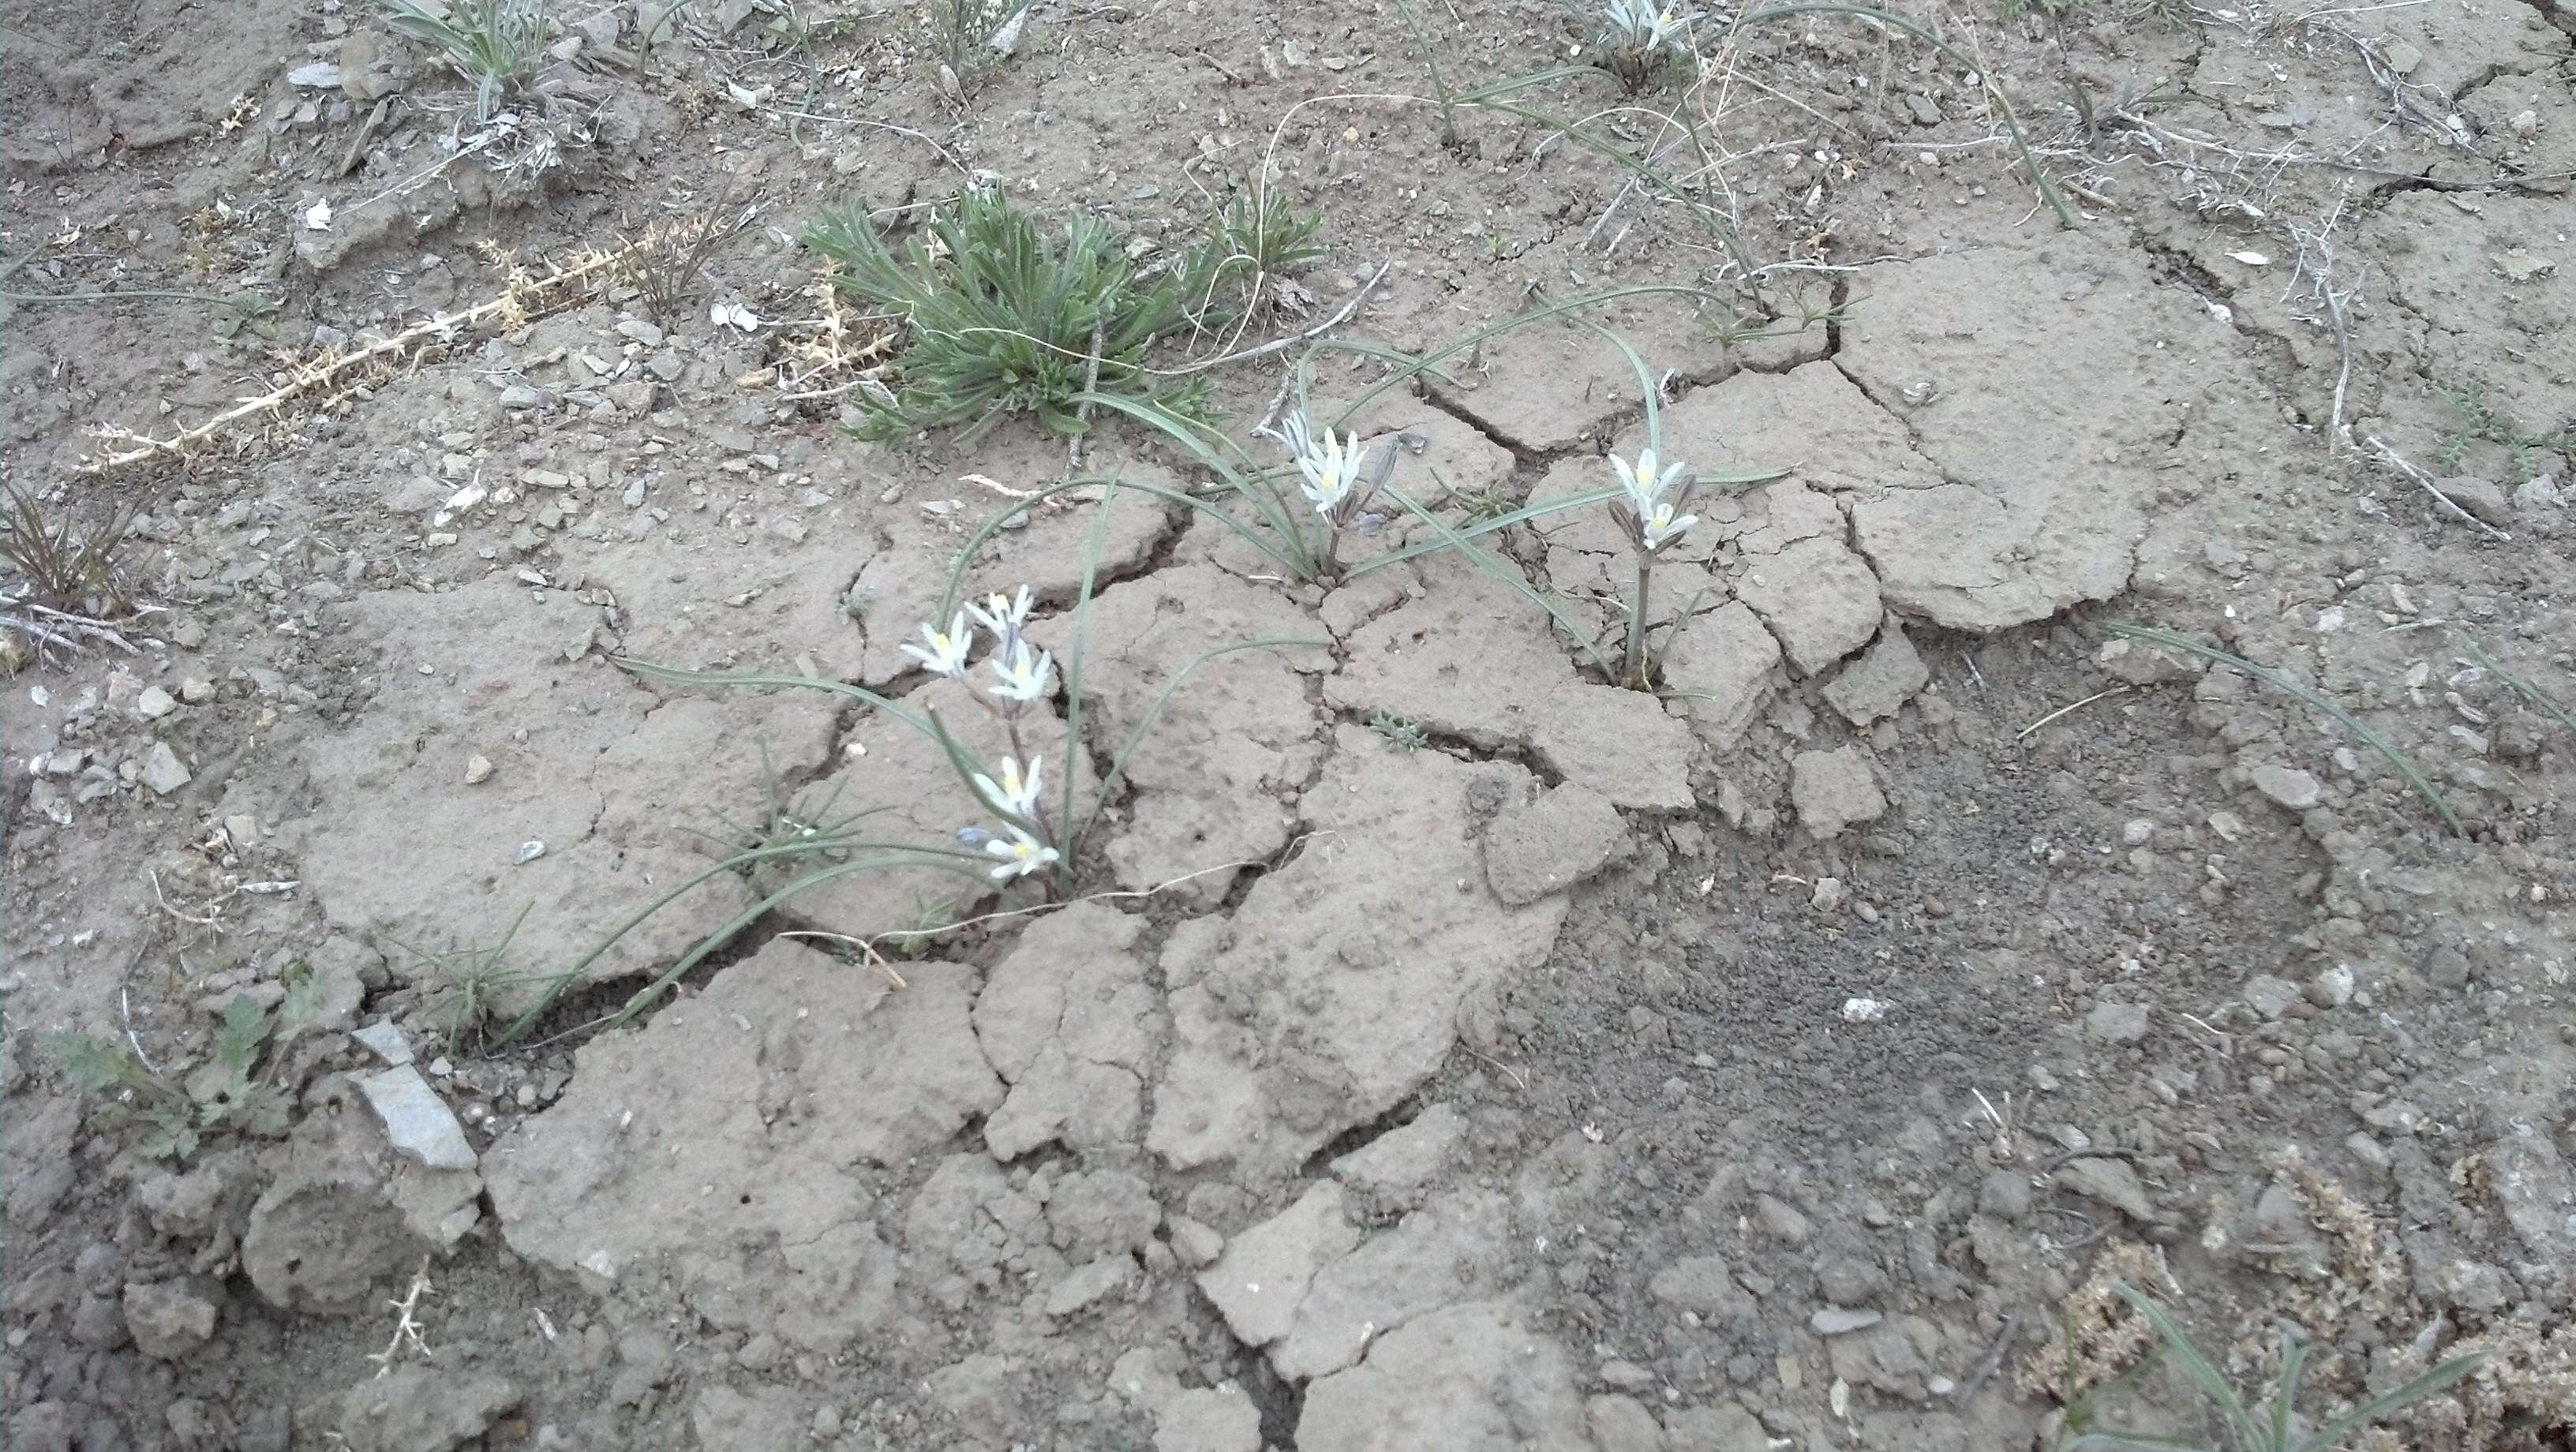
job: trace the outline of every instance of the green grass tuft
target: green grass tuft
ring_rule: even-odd
[[[1196,265],[1178,268],[1151,282],[1141,279],[1115,231],[1097,218],[1077,215],[1052,236],[999,190],[979,189],[933,211],[929,223],[899,257],[857,205],[831,210],[806,235],[808,243],[841,266],[834,284],[869,305],[901,315],[910,336],[895,365],[898,384],[883,396],[861,393],[866,416],[857,431],[864,438],[889,442],[931,429],[966,426],[965,443],[1005,417],[1030,415],[1051,432],[1074,437],[1088,432],[1079,397],[1089,390],[1151,404],[1186,418],[1204,418],[1209,407],[1204,382],[1158,380],[1143,363],[1154,342],[1197,324],[1189,304],[1211,290]]]
[[[552,28],[546,0],[457,0],[437,9],[419,0],[379,0],[390,24],[403,34],[431,45],[475,88],[477,122],[489,120],[506,100],[523,93],[536,76]]]
[[[2111,1289],[2130,1303],[2156,1332],[2164,1352],[2223,1427],[2218,1443],[2114,1430],[2070,1428],[2075,1434],[2061,1443],[2060,1452],[2336,1452],[2351,1436],[2368,1426],[2435,1395],[2472,1373],[2487,1358],[2483,1352],[2452,1358],[2398,1387],[2307,1430],[2296,1404],[2308,1356],[2305,1337],[2293,1327],[2283,1328],[2279,1382],[2269,1402],[2244,1398],[2162,1306],[2130,1285],[2114,1282]]]

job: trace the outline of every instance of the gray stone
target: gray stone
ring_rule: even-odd
[[[2069,1161],[2057,1170],[2054,1183],[2072,1193],[2106,1204],[2143,1223],[2156,1223],[2159,1219],[2135,1171],[2123,1160],[2103,1157],[2082,1157]]]
[[[1743,602],[1732,601],[1717,609],[1691,617],[1671,639],[1663,660],[1665,686],[1671,694],[1666,708],[1685,718],[1704,745],[1723,751],[1738,742],[1772,692],[1782,655],[1778,641]]]
[[[498,403],[504,410],[525,411],[540,407],[545,401],[545,394],[533,386],[522,383],[514,383],[502,388]]]
[[[2493,1265],[2452,1255],[2437,1257],[2433,1270],[2433,1281],[2443,1300],[2454,1308],[2485,1314],[2496,1311],[2507,1303],[2510,1293],[2503,1273]]]
[[[522,1394],[507,1380],[495,1375],[443,1371],[412,1365],[359,1381],[343,1398],[338,1432],[352,1452],[450,1452],[480,1437],[499,1416],[520,1404]]]
[[[1657,1273],[1649,1282],[1649,1292],[1656,1300],[1707,1319],[1728,1320],[1752,1317],[1758,1309],[1754,1298],[1732,1280],[1726,1260],[1713,1254],[1681,1258]]]
[[[2246,1004],[2267,1020],[2278,1019],[2304,997],[2303,990],[2297,985],[2271,975],[2259,975],[2248,981],[2244,991]]]
[[[6,1444],[13,1452],[71,1452],[73,1444],[73,1412],[70,1406],[60,1401],[45,1400],[31,1402],[11,1413]]]
[[[187,785],[194,777],[167,742],[155,741],[145,754],[141,774],[142,783],[158,795],[166,796]]]
[[[1887,1290],[1890,1280],[1866,1234],[1856,1229],[1839,1223],[1828,1227],[1820,1238],[1815,1267],[1819,1290],[1832,1305],[1852,1308],[1869,1303]]]
[[[2333,1275],[2332,1253],[2311,1219],[2307,1206],[2287,1184],[2275,1180],[2259,1194],[2250,1219],[2249,1233],[2244,1237],[2246,1250],[2273,1272],[2311,1281],[2323,1281]]]
[[[2115,1044],[2133,1044],[2144,1038],[2149,1031],[2150,1015],[2147,1006],[2106,1000],[2097,1004],[2086,1018],[2085,1032],[2089,1037]]]
[[[1922,127],[1937,127],[1944,118],[1938,103],[1931,97],[1918,93],[1908,93],[1905,97],[1905,104],[1915,124]]]
[[[218,1302],[208,1288],[182,1281],[128,1284],[124,1288],[122,1303],[127,1328],[142,1354],[161,1359],[176,1359],[201,1346],[212,1336],[218,1317]]]
[[[1351,1188],[1367,1194],[1381,1205],[1408,1208],[1418,1201],[1424,1188],[1441,1175],[1464,1144],[1467,1124],[1451,1105],[1440,1103],[1425,1109],[1408,1123],[1333,1161],[1333,1172]]]
[[[2361,1116],[2366,1124],[2382,1132],[2411,1137],[2424,1125],[2426,1116],[2420,1107],[2404,1100],[2387,1100],[2363,1111]]]
[[[1196,1278],[1201,1289],[1218,1308],[1237,1339],[1254,1348],[1264,1347],[1286,1335],[1317,1271],[1357,1246],[1360,1234],[1344,1216],[1342,1186],[1335,1180],[1319,1181],[1285,1211],[1233,1238],[1218,1261]]]
[[[2487,1152],[2490,1185],[2506,1220],[2531,1255],[2544,1265],[2565,1266],[2576,1263],[2576,1217],[2569,1208],[2576,1205],[2576,1179],[2546,1131],[2522,1130],[2491,1142]]]
[[[1602,1395],[1589,1398],[1586,1408],[1586,1419],[1593,1446],[1599,1452],[1665,1452],[1667,1445],[1662,1428],[1644,1406],[1629,1396]]]
[[[389,1019],[383,1019],[356,1029],[351,1035],[375,1053],[387,1064],[393,1066],[407,1066],[413,1062],[412,1052],[404,1033]]]
[[[1761,1423],[1743,1408],[1729,1401],[1672,1412],[1666,1419],[1666,1446],[1679,1452],[1771,1452],[1773,1444]]]
[[[1249,1397],[1232,1389],[1191,1389],[1172,1397],[1157,1414],[1154,1444],[1155,1452],[1261,1452],[1260,1409]]]
[[[1046,1315],[1061,1319],[1078,1314],[1118,1293],[1135,1277],[1138,1267],[1131,1256],[1121,1253],[1095,1260],[1068,1273],[1049,1290],[1045,1304]]]
[[[2496,483],[2482,479],[2462,477],[2438,480],[2436,486],[2443,497],[2482,523],[2501,528],[2511,522],[2511,506],[2505,493]]]
[[[435,1170],[472,1170],[479,1161],[453,1112],[413,1066],[404,1064],[360,1077],[357,1084],[383,1122],[388,1139],[396,1149]]]
[[[1819,840],[1829,840],[1851,825],[1878,820],[1888,805],[1875,780],[1868,759],[1856,746],[1845,746],[1831,751],[1811,750],[1798,753],[1792,760],[1791,797],[1800,822]]]
[[[1103,1168],[1059,1177],[1047,1202],[1047,1217],[1054,1245],[1074,1259],[1094,1259],[1108,1254],[1145,1251],[1161,1221],[1161,1211],[1149,1185],[1139,1177],[1123,1171]]]
[[[2309,1001],[2323,1008],[2340,1008],[2350,1001],[2356,989],[2355,973],[2348,965],[2334,964],[2320,970],[2309,982],[2305,993]]]
[[[1627,825],[1608,799],[1588,788],[1570,781],[1543,794],[1534,802],[1504,810],[1486,830],[1484,856],[1488,884],[1505,905],[1522,906],[1585,881],[1621,854],[1627,846]]]
[[[1978,1204],[1979,1211],[2007,1221],[2018,1221],[2030,1212],[2033,1201],[2033,1190],[2028,1176],[2016,1171],[1999,1169],[1989,1173],[1980,1184]]]
[[[1626,1360],[1614,1358],[1602,1364],[1599,1375],[1604,1384],[1623,1391],[1641,1391],[1652,1387],[1656,1381],[1654,1373],[1645,1367]]]
[[[1876,1326],[1884,1319],[1882,1313],[1876,1310],[1839,1307],[1827,1307],[1818,1309],[1810,1318],[1810,1326],[1818,1335],[1829,1337],[1842,1335]]]
[[[1906,702],[1930,683],[1929,669],[1900,626],[1889,623],[1859,660],[1844,669],[1824,688],[1823,696],[1853,726],[1865,727],[1882,718],[1894,716]]]
[[[1813,1223],[1801,1212],[1781,1199],[1767,1193],[1757,1195],[1755,1201],[1755,1222],[1765,1233],[1789,1245],[1802,1247],[1813,1237]]]
[[[1752,570],[1736,583],[1738,597],[1755,611],[1778,639],[1790,664],[1802,675],[1815,676],[1868,643],[1882,619],[1879,584],[1869,567],[1836,537],[1817,536],[1788,542],[1774,556],[1752,559]]]
[[[1170,1243],[1175,1254],[1184,1265],[1194,1268],[1204,1267],[1214,1262],[1222,1253],[1225,1243],[1222,1235],[1211,1227],[1185,1216],[1172,1216],[1168,1222]]]
[[[169,715],[178,708],[178,702],[168,691],[156,685],[147,687],[136,697],[135,708],[138,715],[145,719],[158,719]]]
[[[754,1386],[748,1394],[720,1384],[704,1388],[691,1404],[689,1420],[696,1446],[704,1452],[799,1452],[814,1445],[809,1436],[811,1423],[796,1394],[787,1387],[771,1385]]]
[[[2258,791],[2279,805],[2291,811],[2305,811],[2319,804],[2322,797],[2322,786],[2311,773],[2273,763],[2261,763],[2249,769],[2248,778]]]
[[[439,507],[453,492],[444,482],[426,475],[416,473],[387,497],[386,506],[392,512],[406,514],[427,513]]]
[[[2564,504],[2564,493],[2549,475],[2539,475],[2516,487],[2511,500],[2516,511],[2528,517],[2544,518],[2555,514]]]
[[[1315,1380],[1307,1389],[1293,1444],[1300,1452],[1503,1452],[1523,1448],[1579,1448],[1585,1445],[1584,1404],[1565,1350],[1526,1324],[1517,1309],[1503,1301],[1473,1301],[1445,1308],[1376,1339],[1363,1363]]]

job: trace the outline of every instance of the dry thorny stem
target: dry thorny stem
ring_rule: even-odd
[[[425,1256],[404,1295],[385,1304],[398,1312],[398,1321],[384,1352],[369,1354],[366,1359],[377,1364],[377,1378],[387,1376],[406,1349],[424,1358],[430,1356],[417,1315],[420,1299],[434,1293],[427,1271],[429,1262]]]
[[[634,249],[630,246],[608,251],[589,250],[568,266],[552,266],[542,276],[515,262],[506,263],[504,287],[496,297],[458,313],[437,313],[398,333],[345,353],[325,351],[307,358],[283,360],[282,377],[267,392],[242,399],[202,423],[159,439],[116,427],[99,431],[101,440],[121,447],[84,463],[78,472],[93,475],[156,458],[188,455],[230,429],[258,416],[281,420],[286,404],[312,398],[315,408],[329,410],[390,375],[397,366],[419,362],[427,352],[452,344],[463,330],[488,324],[503,333],[525,325],[537,312],[559,306],[577,293],[567,285],[589,280],[623,266]]]
[[[880,379],[900,337],[892,319],[874,315],[855,317],[843,306],[839,290],[828,273],[810,287],[819,307],[818,317],[778,323],[781,360],[741,380],[747,386],[756,386],[764,377],[775,382],[783,402],[833,398]],[[854,323],[877,323],[862,340]]]

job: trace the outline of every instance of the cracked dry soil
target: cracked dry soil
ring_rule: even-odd
[[[1267,155],[1325,225],[1316,314],[1393,264],[1342,336],[1419,352],[1550,295],[1709,278],[1707,237],[1612,166],[1506,116],[1465,115],[1445,145],[1394,13],[1364,5],[1039,8],[1025,49],[950,104],[906,14],[728,3],[632,58],[661,4],[570,13],[554,76],[581,135],[533,179],[438,163],[455,85],[354,7],[33,4],[10,21],[10,289],[265,292],[286,355],[346,346],[494,295],[492,253],[563,258],[671,203],[756,195],[763,212],[672,317],[616,287],[437,352],[179,462],[82,475],[93,426],[184,426],[273,381],[270,339],[208,336],[201,302],[6,305],[9,479],[85,510],[136,497],[137,652],[34,662],[8,689],[6,1427],[12,1449],[1146,1449],[1162,1452],[1958,1452],[2056,1447],[2076,1397],[2144,1432],[2204,1433],[2173,1378],[2106,1385],[2140,1343],[2097,1307],[2106,1277],[2147,1283],[2252,1387],[2287,1320],[2314,1338],[2313,1412],[2391,1387],[2448,1349],[2495,1352],[2476,1378],[2356,1444],[2449,1452],[2567,1448],[2576,1407],[2576,1027],[2568,991],[2575,737],[2514,681],[2576,701],[2567,489],[2576,454],[2573,21],[2562,0],[2345,11],[1918,15],[1988,65],[2083,216],[2061,228],[2011,166],[1988,91],[1928,49],[1833,20],[1744,32],[1713,53],[1702,180],[1764,260],[1768,322],[1663,293],[1596,308],[1662,375],[1665,455],[1782,478],[1717,497],[1656,571],[1657,696],[1603,685],[1569,635],[1453,554],[1302,589],[1204,518],[1135,491],[1037,510],[976,555],[970,585],[1032,585],[1039,641],[1069,658],[1088,553],[1102,582],[1085,618],[1076,801],[1102,807],[1081,903],[930,930],[1013,905],[926,872],[850,876],[759,917],[625,1028],[594,1022],[784,877],[718,873],[597,956],[530,1046],[496,1053],[459,1011],[503,1013],[743,838],[871,811],[888,841],[938,841],[977,810],[932,746],[844,697],[647,684],[611,658],[851,681],[990,726],[901,654],[970,533],[1064,463],[1033,428],[867,449],[804,371],[827,327],[796,229],[827,202],[926,202],[978,167],[1044,213],[1098,212],[1153,252]],[[1452,519],[1593,489],[1647,434],[1628,363],[1566,321],[1502,335],[1363,413],[1362,433],[1417,435],[1402,478]],[[320,1026],[260,1062],[292,1123],[148,1160],[43,1050],[62,1031],[121,1037],[176,1078],[207,1061],[227,1003],[322,984]],[[1622,633],[1623,542],[1597,510],[1550,515],[1495,539],[1598,642]],[[2451,834],[2384,759],[2287,694],[2095,628],[2128,619],[2217,643],[2337,702],[2418,763],[2462,820]],[[1573,38],[1549,7],[1472,3],[1434,19],[1457,75],[1533,71]],[[1090,446],[1095,471],[1180,488],[1191,465],[1113,427]],[[1282,355],[1210,374],[1226,418],[1247,428],[1280,386]],[[428,1143],[382,1106],[436,1100],[460,1137]],[[1317,397],[1350,397],[1381,365],[1324,354]],[[1062,767],[1063,699],[1028,739]],[[1163,703],[1115,781],[1111,751]]]

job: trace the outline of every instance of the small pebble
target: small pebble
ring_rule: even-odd
[[[494,773],[494,765],[485,757],[478,754],[469,757],[464,770],[464,782],[469,785],[479,784],[491,778]],[[527,856],[523,854],[521,861],[529,860]]]

